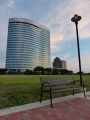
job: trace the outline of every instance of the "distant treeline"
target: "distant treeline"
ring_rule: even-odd
[[[79,72],[75,73],[73,73],[73,71],[65,69],[51,68],[45,68],[38,66],[35,68],[34,69],[34,70],[25,69],[27,70],[25,72],[21,72],[19,68],[18,70],[12,69],[8,69],[0,68],[0,74],[19,74],[32,75],[61,75],[59,74],[64,75],[77,74],[79,74]],[[90,74],[90,73],[86,73],[82,72],[82,74]]]

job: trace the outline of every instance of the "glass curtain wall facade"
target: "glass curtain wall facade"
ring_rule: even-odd
[[[9,19],[8,32],[7,43],[6,60],[6,68],[9,69],[13,69],[17,70],[20,69],[21,71],[25,71],[27,69],[33,70],[34,68],[38,66],[42,66],[42,67],[46,68],[50,67],[50,33],[49,29],[42,25],[38,23],[28,19],[22,18],[11,18]]]

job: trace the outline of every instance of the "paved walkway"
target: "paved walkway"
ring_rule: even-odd
[[[37,103],[28,104],[21,106],[13,107],[6,109],[0,110],[0,120],[90,120],[90,92],[86,92],[87,98],[83,98],[83,94],[82,93],[80,94],[76,94],[75,96],[69,95],[71,96],[62,97],[54,99],[53,100],[53,108],[50,107],[50,101],[48,100],[44,101],[41,103],[37,102]]]

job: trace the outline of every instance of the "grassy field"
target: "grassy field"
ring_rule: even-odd
[[[40,82],[39,78],[42,77],[73,77],[75,81],[76,80],[79,80],[79,76],[77,75],[0,75],[0,109],[9,107],[14,106],[20,105],[28,103],[30,103],[34,102],[39,101],[40,95],[39,96],[40,92]],[[83,75],[83,80],[85,84],[85,86],[88,92],[89,90],[90,92],[90,76],[88,75]],[[71,92],[60,92],[62,93],[53,94],[53,98],[67,95],[73,93]],[[43,100],[48,99],[49,99],[49,95],[48,94],[44,94],[43,99]]]

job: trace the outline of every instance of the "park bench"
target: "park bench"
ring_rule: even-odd
[[[72,94],[74,95],[74,90],[80,90],[81,87],[84,94],[85,99],[86,97],[85,93],[84,84],[82,80],[82,87],[78,86],[74,83],[79,82],[81,81],[79,80],[74,81],[74,79],[72,78],[61,78],[57,77],[59,78],[40,78],[41,84],[41,88],[40,99],[40,103],[42,100],[42,92],[48,92],[50,95],[51,107],[53,107],[52,100],[52,93],[54,93],[64,91],[72,90]]]

